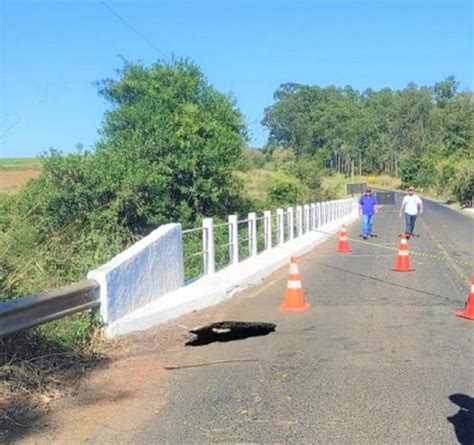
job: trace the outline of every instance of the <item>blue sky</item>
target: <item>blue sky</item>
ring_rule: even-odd
[[[249,0],[134,0],[2,0],[0,4],[1,73],[0,110],[0,157],[35,156],[52,146],[70,153],[78,142],[89,148],[93,146],[107,104],[97,94],[93,81],[116,76],[116,70],[122,66],[121,56],[130,61],[141,61],[148,65],[160,58],[188,57],[199,65],[212,85],[221,91],[233,94],[247,121],[254,146],[260,146],[266,141],[266,132],[259,124],[265,107],[272,104],[274,91],[282,82],[296,82],[326,86],[332,84],[339,86],[351,85],[358,89],[403,88],[410,80],[422,85],[430,85],[451,74],[455,75],[462,88],[473,89],[473,9],[471,1],[450,0],[371,1]],[[140,33],[142,38],[113,13],[110,8]]]

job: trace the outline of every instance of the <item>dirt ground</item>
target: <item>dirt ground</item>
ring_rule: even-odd
[[[0,192],[15,192],[19,190],[27,181],[36,177],[40,174],[39,170],[33,169],[0,169]]]
[[[100,436],[100,432],[129,430],[137,418],[144,420],[157,413],[167,402],[170,390],[165,383],[173,371],[167,371],[163,367],[187,364],[185,342],[195,337],[187,331],[192,327],[202,326],[219,320],[227,306],[225,302],[211,308],[186,315],[154,328],[110,341],[104,347],[102,352],[106,358],[72,387],[59,389],[57,395],[44,402],[33,418],[17,429],[10,439],[16,444],[39,445],[47,443],[53,445],[88,443],[90,437]],[[249,291],[238,297],[245,298],[253,291]],[[156,384],[157,380],[162,381],[161,385]]]

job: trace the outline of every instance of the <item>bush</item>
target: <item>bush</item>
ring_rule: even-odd
[[[468,200],[473,200],[474,192],[474,159],[470,159],[459,162],[455,169],[455,175],[453,183],[453,192],[457,199],[461,202]]]
[[[409,158],[400,163],[400,172],[402,184],[402,187],[408,187],[411,185],[418,187],[426,187],[433,186],[436,182],[436,178],[435,165],[433,160],[426,158],[419,158]]]
[[[296,178],[288,175],[282,172],[277,172],[271,179],[268,191],[269,200],[271,204],[280,207],[288,205],[293,205],[298,202],[304,191],[304,188],[300,181]]]

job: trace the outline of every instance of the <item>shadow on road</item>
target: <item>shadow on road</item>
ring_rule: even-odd
[[[226,321],[215,323],[189,331],[197,336],[197,338],[187,342],[185,346],[197,346],[206,345],[215,342],[226,342],[244,339],[249,337],[262,336],[267,335],[276,330],[276,325],[272,323],[254,322]]]
[[[453,424],[458,443],[462,445],[474,445],[474,398],[464,394],[453,394],[449,396],[450,401],[457,405],[459,408],[458,412],[454,415],[447,418],[448,421]]]

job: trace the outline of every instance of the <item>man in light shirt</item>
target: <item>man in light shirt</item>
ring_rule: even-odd
[[[417,215],[423,213],[423,206],[421,198],[415,194],[415,188],[411,185],[408,190],[408,193],[403,199],[399,214],[400,218],[404,211],[406,224],[405,235],[408,239],[413,235],[414,228]]]

